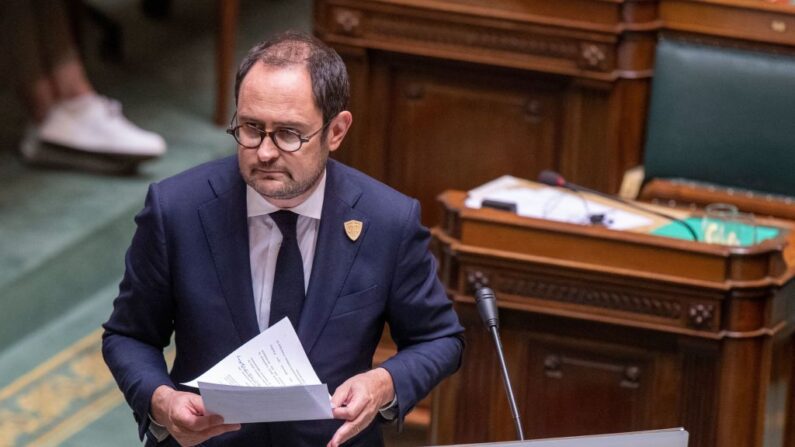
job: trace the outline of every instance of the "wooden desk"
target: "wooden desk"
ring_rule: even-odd
[[[795,236],[789,223],[783,235],[749,248],[734,248],[518,217],[510,213],[487,209],[478,210],[463,208],[464,192],[446,192],[441,197],[445,220],[434,232],[444,282],[467,329],[467,347],[461,371],[444,383],[435,397],[432,421],[433,442],[441,444],[509,440],[515,435],[490,336],[482,327],[471,297],[476,286],[486,284],[496,291],[500,308],[502,338],[527,436],[533,438],[630,431],[682,426],[690,432],[693,447],[793,446],[792,398],[795,309],[795,266],[790,252],[785,251]]]

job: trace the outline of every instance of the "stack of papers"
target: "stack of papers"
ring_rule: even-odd
[[[240,423],[332,419],[331,400],[327,385],[321,383],[308,358],[289,319],[284,318],[236,350],[199,377],[183,385],[199,388],[206,411],[223,416],[225,423]]]
[[[651,224],[652,220],[638,213],[629,212],[622,209],[611,207],[595,201],[586,199],[584,195],[557,188],[535,185],[525,180],[506,175],[485,184],[468,192],[468,197],[464,205],[470,208],[480,208],[484,200],[515,204],[517,215],[528,217],[585,225],[591,225],[591,216],[602,215],[602,225],[608,228],[618,230],[624,230],[646,226]]]

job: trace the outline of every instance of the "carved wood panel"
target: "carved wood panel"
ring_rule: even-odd
[[[643,331],[634,331],[608,325],[575,323],[570,320],[536,315],[530,318],[523,312],[502,309],[500,313],[503,344],[527,438],[567,436],[673,427],[679,419],[682,365],[675,336],[662,336]],[[456,307],[466,328],[467,353],[477,353],[478,359],[466,358],[461,371],[443,385],[442,414],[456,416],[435,421],[438,443],[462,443],[512,440],[515,435],[494,349],[490,336],[483,328],[475,309],[471,304],[458,303]]]
[[[472,65],[461,64],[454,68],[457,76],[450,76],[451,67],[426,63],[422,69],[412,65],[398,63],[393,65],[389,73],[392,94],[387,104],[375,109],[387,119],[387,183],[410,196],[419,198],[423,206],[423,222],[439,223],[442,217],[435,203],[436,196],[449,187],[469,189],[505,174],[534,178],[543,168],[556,167],[555,148],[559,145],[561,109],[559,97],[560,83],[523,78],[510,71],[495,71]]]
[[[542,437],[584,435],[598,433],[630,431],[642,426],[643,402],[648,387],[649,369],[647,362],[640,363],[638,358],[624,358],[613,356],[605,347],[600,351],[587,351],[581,342],[573,340],[568,343],[536,343],[529,345],[531,356],[528,379],[538,384],[533,390],[539,391],[536,395],[530,394],[526,402],[525,414],[535,414],[537,426],[533,431]]]
[[[544,306],[550,309],[559,308],[589,315],[588,319],[597,319],[602,316],[654,323],[663,327],[691,329],[715,333],[720,329],[722,292],[706,289],[684,288],[659,284],[657,288],[651,287],[642,280],[617,284],[580,271],[554,270],[527,264],[521,269],[510,269],[498,266],[476,263],[467,257],[460,267],[457,283],[459,293],[474,296],[475,290],[481,287],[490,287],[507,301],[516,302],[518,306]]]

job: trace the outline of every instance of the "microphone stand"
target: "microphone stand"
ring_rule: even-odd
[[[477,308],[482,320],[484,324],[491,334],[496,347],[505,390],[507,395],[518,439],[525,440],[519,414],[505,360],[503,349],[498,330],[499,322],[498,312],[494,293],[490,288],[484,287],[477,289],[475,295]]]
[[[496,326],[491,326],[489,329],[496,347],[505,389],[508,399],[517,436],[519,440],[525,440],[517,406],[515,400],[510,379],[508,373],[508,371],[498,330]]]

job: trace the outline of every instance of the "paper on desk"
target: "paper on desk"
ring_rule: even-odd
[[[582,195],[551,187],[535,187],[528,186],[528,182],[511,176],[506,175],[485,184],[479,187],[469,191],[465,204],[469,208],[480,208],[483,200],[487,199],[517,204],[517,215],[521,216],[559,221],[578,224],[590,224],[589,215],[603,214],[605,226],[612,229],[623,230],[650,225],[652,220],[642,215],[607,206],[595,201],[585,199]]]
[[[195,380],[185,383],[185,385],[199,388],[207,411],[222,415],[226,423],[265,422],[332,418],[330,398],[326,384],[321,384],[289,320],[285,318],[258,335],[223,359]]]

